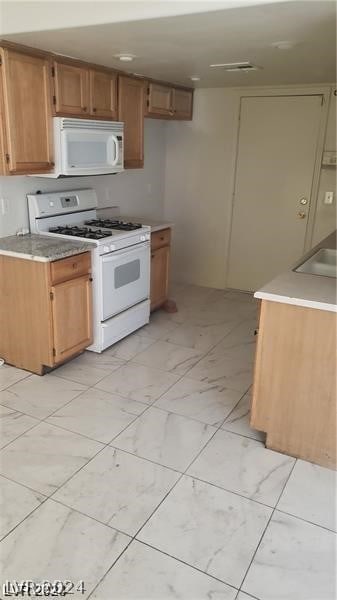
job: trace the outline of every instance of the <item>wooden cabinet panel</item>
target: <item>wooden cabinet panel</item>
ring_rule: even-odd
[[[89,114],[89,69],[84,67],[73,64],[63,63],[55,59],[54,64],[55,96],[55,113],[59,115],[69,115],[83,117]]]
[[[56,285],[51,288],[53,297],[52,302],[53,337],[54,341],[54,355],[56,363],[62,361],[88,346],[92,341],[91,308],[91,281],[89,275],[78,277]]]
[[[84,350],[92,342],[92,317],[91,282],[89,273],[69,279],[68,266],[62,271],[62,263],[69,264],[69,258],[57,261],[57,275],[68,274],[68,280],[51,286],[51,279],[56,263],[41,262],[5,256],[0,256],[0,354],[9,364],[41,375],[46,367],[54,367],[59,363]],[[90,252],[79,255],[79,263],[84,264],[84,258],[88,272],[90,268]],[[73,261],[76,257],[69,257]]]
[[[166,229],[155,232],[154,231],[151,235],[151,249],[154,250],[161,247],[170,245],[171,235],[171,230],[168,228]]]
[[[336,468],[336,331],[337,325],[336,316],[333,312],[263,300],[262,304],[255,365],[251,419],[252,426],[267,433],[266,447],[331,468]]]
[[[161,248],[151,251],[151,286],[150,290],[151,306],[151,311],[159,307],[167,300],[168,296],[169,270],[170,249],[169,245]]]
[[[193,96],[193,90],[185,90],[177,88],[174,88],[173,93],[173,105],[174,119],[191,120],[192,118]]]
[[[172,117],[173,115],[173,88],[168,86],[163,85],[152,82],[148,83],[148,92],[147,115],[157,116]]]
[[[144,116],[145,96],[144,81],[126,76],[119,76],[118,81],[118,120],[124,122],[124,166],[127,168],[141,168],[144,164]]]
[[[117,75],[111,72],[95,69],[90,69],[90,114],[95,117],[100,117],[115,120],[117,119]]]
[[[49,73],[50,64],[48,59],[44,57],[25,54],[5,48],[1,50],[2,58],[2,80],[3,96],[2,111],[4,118],[2,138],[2,144],[6,158],[5,162],[6,172],[13,174],[21,174],[39,172],[49,172],[52,168],[51,133],[51,95]]]
[[[89,273],[91,264],[90,255],[87,251],[85,253],[58,260],[51,263],[50,267],[51,277],[51,282],[53,285],[72,278]]]

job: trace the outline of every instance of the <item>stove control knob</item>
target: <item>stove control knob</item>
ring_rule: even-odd
[[[109,252],[110,248],[109,250],[109,246],[105,246],[107,245],[103,246],[103,251],[105,252]]]
[[[150,240],[150,236],[151,238],[150,233],[148,233],[145,235],[145,239],[148,240]]]
[[[110,250],[113,251],[116,249],[116,246],[113,244],[110,245]]]
[[[143,235],[141,235],[140,238],[141,241],[145,241],[146,239],[147,238]]]

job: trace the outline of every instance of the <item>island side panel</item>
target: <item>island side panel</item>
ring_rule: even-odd
[[[336,331],[337,315],[333,312],[267,301],[262,301],[261,317],[256,359],[252,406],[251,426],[267,432],[267,447],[331,468],[336,468]]]

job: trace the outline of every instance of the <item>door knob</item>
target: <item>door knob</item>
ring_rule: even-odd
[[[300,204],[302,205],[306,205],[308,202],[308,200],[304,197],[303,196],[300,200]]]
[[[300,212],[299,211],[298,216],[300,219],[304,219],[306,217],[306,213],[302,212]]]

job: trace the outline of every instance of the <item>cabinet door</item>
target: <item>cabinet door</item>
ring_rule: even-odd
[[[151,289],[150,293],[151,303],[151,310],[154,310],[163,304],[167,300],[168,296],[169,268],[170,247],[166,246],[151,252]]]
[[[147,115],[161,117],[159,116],[168,117],[173,117],[173,88],[163,85],[155,83],[150,82],[148,85],[148,92]]]
[[[191,120],[192,117],[193,94],[192,90],[186,90],[175,88],[173,91],[173,103],[174,119]]]
[[[7,49],[2,49],[2,65],[3,113],[5,125],[1,138],[4,151],[6,172],[12,174],[47,172],[51,170],[52,166],[51,135],[51,114],[50,110],[51,98],[49,74],[49,60],[45,57],[29,55]]]
[[[90,69],[90,114],[95,117],[100,117],[115,120],[117,119],[117,78],[116,74],[106,71],[95,69]]]
[[[52,298],[53,343],[55,364],[76,353],[81,351],[92,343],[92,320],[91,279],[89,275],[85,275],[56,285],[51,288]]]
[[[54,96],[55,112],[58,115],[71,115],[75,117],[85,117],[89,112],[89,71],[87,68],[73,64],[63,63],[58,61],[54,61],[55,97]]]
[[[145,98],[144,81],[126,76],[120,76],[118,82],[118,117],[120,121],[124,122],[124,166],[127,168],[142,168],[144,164],[144,112]]]

